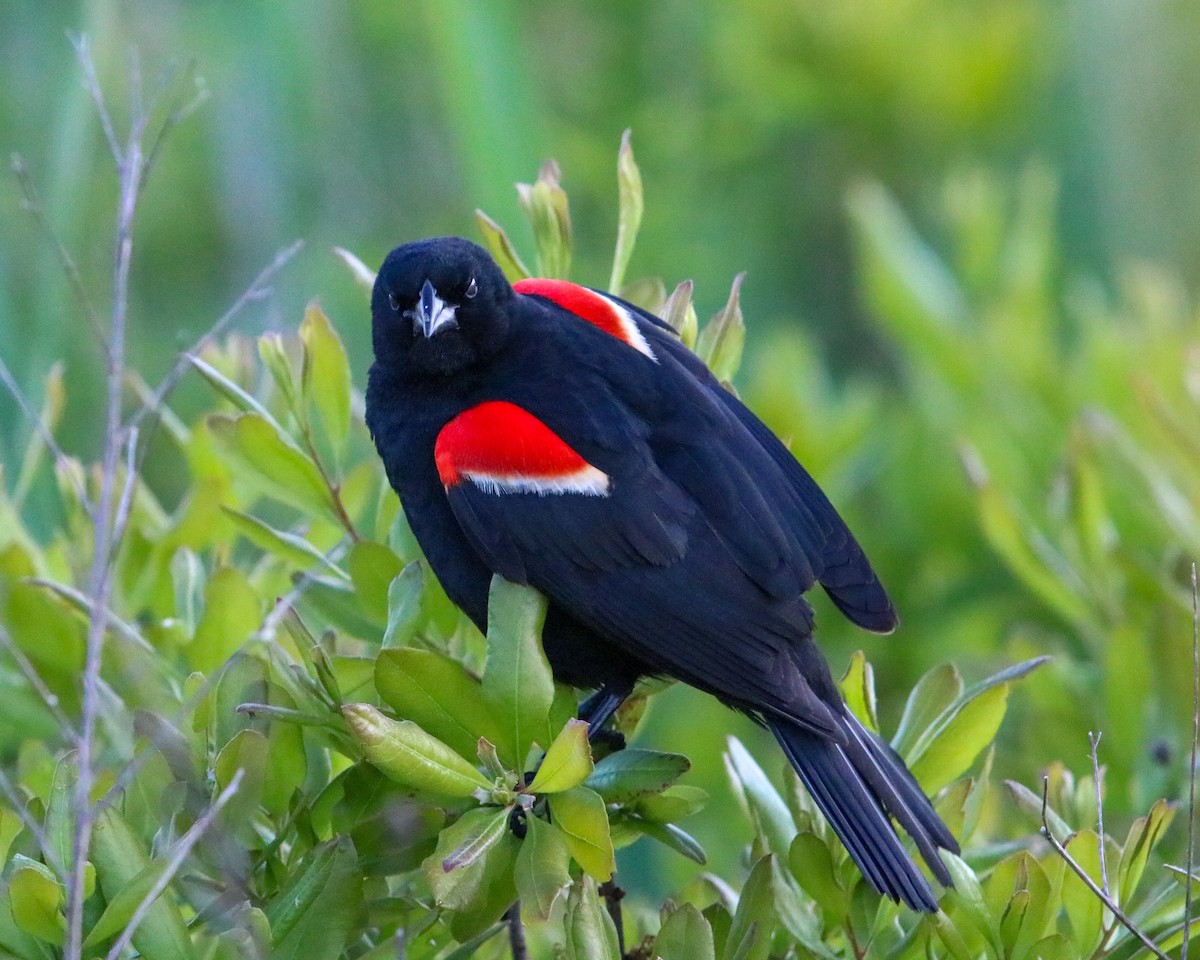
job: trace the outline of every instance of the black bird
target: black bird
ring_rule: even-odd
[[[511,286],[485,249],[460,238],[434,238],[399,246],[383,262],[372,296],[374,363],[370,372],[365,416],[390,480],[430,564],[449,596],[483,629],[492,574],[539,589],[550,601],[542,641],[557,680],[597,691],[581,711],[597,730],[644,675],[672,676],[765,723],[873,889],[917,910],[937,910],[932,890],[901,844],[888,816],[905,828],[938,881],[951,884],[937,848],[958,852],[958,845],[898,756],[849,712],[813,639],[813,611],[802,594],[818,581],[847,618],[870,631],[889,633],[897,623],[893,607],[858,543],[816,483],[761,421],[719,383],[661,320],[620,299],[560,280],[527,280]]]

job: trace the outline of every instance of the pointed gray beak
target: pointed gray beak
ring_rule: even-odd
[[[433,284],[427,279],[421,289],[415,319],[425,337],[429,338],[440,330],[457,327],[456,314],[456,307],[449,305],[439,297]]]

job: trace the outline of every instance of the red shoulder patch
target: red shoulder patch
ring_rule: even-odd
[[[513,284],[513,289],[521,294],[542,296],[620,340],[652,359],[657,359],[653,351],[630,312],[623,305],[593,290],[567,281],[551,279],[528,278]]]
[[[606,496],[609,490],[609,477],[587,461],[537,417],[515,404],[504,401],[487,401],[467,410],[455,417],[442,428],[435,443],[435,461],[441,481],[448,489],[467,479],[487,493],[529,492],[544,495],[566,493]]]

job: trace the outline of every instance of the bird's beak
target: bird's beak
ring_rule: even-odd
[[[440,330],[457,327],[456,312],[457,308],[448,304],[439,297],[433,284],[427,279],[422,286],[415,319],[427,339]]]

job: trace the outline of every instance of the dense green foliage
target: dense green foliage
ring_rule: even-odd
[[[206,957],[503,957],[509,952],[502,916],[517,899],[534,954],[618,960],[619,944],[667,959],[794,957],[1127,957],[1143,949],[1051,847],[1029,839],[1042,822],[1141,929],[1166,945],[1180,943],[1185,890],[1152,856],[1175,815],[1136,759],[1156,715],[1125,699],[1133,671],[1101,670],[1114,645],[1144,643],[1146,625],[1179,613],[1179,583],[1169,553],[1150,564],[1145,545],[1197,535],[1174,473],[1193,452],[1165,430],[1158,445],[1133,448],[1138,408],[1097,383],[1093,370],[1133,348],[1112,318],[1083,314],[1076,342],[1056,344],[1045,260],[1053,241],[1036,212],[1040,180],[1031,176],[1027,205],[981,234],[982,212],[1001,199],[978,180],[962,228],[1012,272],[979,287],[929,252],[881,190],[863,187],[852,205],[862,233],[866,289],[909,359],[912,405],[897,411],[871,391],[849,396],[806,378],[804,414],[854,429],[864,415],[891,428],[887,471],[919,473],[957,439],[968,498],[940,473],[879,500],[908,525],[946,526],[928,569],[944,562],[960,585],[982,576],[956,562],[954,536],[984,538],[1010,576],[986,596],[934,597],[950,630],[1005,628],[1000,610],[1019,609],[1029,625],[1010,640],[1010,650],[1056,649],[1060,664],[1033,674],[1036,767],[1049,765],[1048,806],[1021,780],[997,781],[1013,764],[1010,751],[989,749],[1006,715],[1011,684],[1044,662],[1031,658],[969,686],[949,664],[925,672],[911,692],[891,740],[965,846],[962,859],[945,854],[956,883],[936,917],[917,916],[873,895],[789,769],[780,782],[731,737],[723,761],[742,816],[721,814],[725,844],[745,853],[687,881],[659,908],[633,872],[620,930],[604,906],[620,849],[656,843],[679,862],[706,863],[703,841],[679,825],[709,799],[681,753],[647,749],[636,738],[654,686],[622,708],[617,724],[633,746],[591,750],[571,692],[554,684],[539,643],[544,602],[534,591],[495,581],[486,638],[451,607],[427,569],[369,446],[344,346],[329,318],[312,303],[294,336],[233,337],[190,358],[219,407],[187,422],[165,408],[157,418],[191,478],[179,505],[169,510],[141,480],[134,484],[107,620],[98,747],[100,801],[86,872],[85,956],[128,948],[147,958]],[[4,858],[0,948],[23,960],[52,957],[63,944],[78,754],[70,748],[90,605],[84,562],[90,534],[82,491],[94,497],[96,475],[69,458],[52,463],[67,520],[46,539],[22,525],[22,499],[48,468],[38,436],[4,492],[0,620],[11,656],[4,742],[16,791],[0,813]],[[641,180],[627,141],[617,163],[621,203],[613,286],[660,311],[725,381],[738,373],[745,333],[737,280],[725,307],[700,330],[687,283],[666,299],[661,283],[623,279],[642,213]],[[1103,742],[1120,799],[1107,812],[1150,807],[1100,853],[1096,782],[1050,761],[1077,751],[1089,704],[1103,695],[1114,733]],[[572,256],[569,205],[552,165],[520,193],[533,230],[538,272],[565,274]],[[1043,417],[1074,422],[1083,404],[1095,406],[1059,444],[1017,445],[1030,405],[1004,402],[1014,396],[1043,398]],[[870,728],[879,730],[873,667],[857,653],[841,683],[848,702]],[[513,275],[527,269],[502,230],[481,215],[484,236]],[[1147,387],[1150,416],[1168,416],[1188,393]],[[997,337],[986,320],[1016,308],[1025,321],[1021,338]],[[44,427],[56,428],[64,385],[57,370],[48,382]],[[1145,486],[1150,506],[1131,510],[1117,492]],[[1047,468],[1063,473],[1047,508],[1039,475]],[[1182,674],[1183,645],[1158,666]],[[987,415],[972,414],[976,392],[995,400]],[[1117,537],[1137,522],[1143,539]],[[1181,360],[1164,347],[1165,370]]]
[[[0,956],[55,958],[64,940],[94,527],[83,500],[97,501],[102,365],[84,319],[107,299],[116,183],[64,29],[86,30],[120,132],[132,108],[128,42],[138,37],[149,91],[160,63],[194,51],[212,101],[170,134],[136,221],[127,412],[275,249],[302,234],[310,245],[278,283],[260,337],[224,337],[198,351],[168,405],[145,418],[130,513],[107,611],[93,799],[103,800],[85,872],[87,957],[109,954],[144,896],[164,884],[123,957],[378,957],[413,957],[508,956],[498,916],[519,893],[534,956],[612,957],[615,935],[598,888],[616,854],[628,950],[648,936],[661,957],[1127,957],[1142,949],[1042,840],[1041,776],[1049,776],[1047,822],[1079,864],[1103,882],[1088,731],[1101,731],[1107,882],[1115,901],[1160,942],[1178,949],[1183,889],[1165,863],[1184,863],[1192,683],[1190,563],[1200,549],[1196,280],[1200,194],[1194,188],[1196,61],[1194,4],[1089,8],[1039,1],[921,0],[590,3],[448,0],[343,5],[14,0],[0,32],[0,138],[24,155],[16,184],[0,192],[0,352],[70,456],[55,461],[20,407],[0,390],[0,727]],[[894,638],[865,637],[817,595],[819,637],[863,721],[891,735],[965,845],[944,915],[921,919],[872,897],[759,729],[688,689],[647,690],[619,719],[632,747],[591,757],[537,651],[537,598],[497,583],[507,613],[484,638],[450,606],[422,562],[360,425],[368,327],[361,289],[327,247],[344,244],[373,264],[395,241],[438,232],[501,234],[470,214],[477,203],[513,230],[509,272],[562,273],[659,307],[817,476],[862,539],[904,619]],[[613,190],[612,149],[631,123],[648,188],[644,212],[631,153],[622,153]],[[560,160],[571,208],[552,168],[515,198],[510,185],[549,155]],[[82,294],[63,278],[46,223],[74,254]],[[188,103],[195,73],[182,67],[159,106]],[[540,780],[521,785],[548,749]]]

